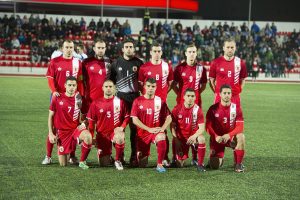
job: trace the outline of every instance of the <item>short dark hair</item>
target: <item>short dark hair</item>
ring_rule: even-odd
[[[150,49],[151,51],[153,47],[161,47],[162,49],[162,45],[158,42],[156,41],[152,41],[154,42],[152,43]]]
[[[226,42],[232,42],[236,43],[235,39],[232,37],[228,37],[224,39],[223,46],[224,46]]]
[[[227,84],[223,84],[220,89],[220,93],[221,93],[223,89],[228,89],[232,90],[231,86]]]
[[[68,43],[74,43],[73,40],[67,39],[63,41],[62,45],[62,47],[65,42]]]
[[[184,96],[187,92],[191,92],[195,93],[195,90],[191,88],[187,88],[184,92]]]
[[[67,81],[76,81],[77,83],[77,81],[76,77],[72,76],[68,76],[66,79],[66,82],[64,83],[67,83]]]
[[[153,78],[149,78],[145,81],[152,84],[156,83],[156,80]]]
[[[104,40],[100,38],[96,38],[94,41],[93,47],[94,45],[95,47],[96,43],[104,43],[106,45],[105,41]]]
[[[197,48],[195,44],[195,43],[192,42],[190,43],[185,47],[185,51],[187,51],[188,48],[193,47]]]
[[[127,38],[123,40],[122,43],[122,48],[124,48],[125,43],[132,43],[133,45],[134,46],[135,46],[135,42],[134,39],[130,38]]]

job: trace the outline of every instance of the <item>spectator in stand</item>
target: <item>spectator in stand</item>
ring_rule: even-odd
[[[13,36],[13,37],[11,41],[11,48],[13,49],[17,49],[19,52],[20,50],[21,45],[18,38],[14,35]]]
[[[131,35],[131,27],[128,21],[128,18],[123,25],[123,34],[126,35]]]

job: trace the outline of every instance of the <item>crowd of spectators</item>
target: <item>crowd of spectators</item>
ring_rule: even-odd
[[[161,21],[148,24],[140,31],[140,34],[134,36],[137,40],[137,53],[140,58],[146,60],[150,57],[149,53],[149,49],[154,39],[163,45],[164,57],[175,65],[179,62],[184,59],[184,50],[187,44],[194,42],[198,49],[198,59],[205,62],[209,62],[222,54],[222,46],[224,39],[229,36],[234,37],[237,43],[237,55],[246,60],[248,70],[251,76],[254,68],[257,68],[265,72],[266,76],[271,76],[276,77],[285,75],[284,72],[299,64],[300,34],[296,30],[287,34],[279,34],[275,24],[267,24],[263,27],[259,27],[254,21],[250,28],[244,23],[240,26],[236,26],[233,21],[230,26],[227,22],[215,24],[214,21],[210,26],[200,27],[197,22],[191,27],[184,27],[179,20],[175,23],[173,21],[161,23]],[[123,38],[132,36],[130,25],[127,19],[124,24],[120,24],[117,18],[111,22],[107,19],[104,21],[100,18],[97,22],[93,19],[87,24],[83,16],[80,21],[71,19],[67,21],[64,17],[55,19],[44,16],[42,20],[38,15],[31,15],[28,19],[26,15],[22,18],[18,15],[9,17],[6,15],[0,19],[0,38],[5,39],[2,44],[2,48],[7,49],[15,49],[19,50],[21,45],[28,45],[31,50],[31,62],[48,62],[53,51],[57,49],[59,42],[67,38],[73,39],[79,45],[84,44],[88,55],[92,54],[92,47],[91,43],[84,43],[84,41],[91,41],[96,38],[103,38],[107,43],[107,56],[113,59],[118,56],[119,50],[118,45]]]

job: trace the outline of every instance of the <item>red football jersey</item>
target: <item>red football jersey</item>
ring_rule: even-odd
[[[51,60],[46,75],[47,78],[53,78],[54,80],[55,87],[57,92],[61,93],[65,93],[65,89],[64,85],[67,77],[72,76],[76,77],[78,80],[82,80],[82,64],[80,60],[76,58],[66,59],[61,56],[55,58]]]
[[[117,97],[114,97],[109,99],[101,98],[98,100],[94,101],[91,105],[89,110],[87,116],[88,119],[94,121],[95,124],[96,122],[96,132],[100,134],[109,136],[110,134],[114,133],[114,128],[122,126],[123,123],[125,128],[129,121],[129,112],[123,100],[122,100]]]
[[[100,98],[104,96],[102,88],[104,82],[110,75],[110,60],[108,59],[104,59],[100,60],[94,57],[89,58],[84,60],[82,65],[83,69],[82,68],[83,73],[83,77],[85,84],[85,97],[89,100],[93,101]]]
[[[148,78],[153,78],[156,80],[157,88],[155,94],[155,95],[160,97],[164,101],[166,101],[168,92],[169,85],[169,81],[173,81],[173,71],[171,66],[167,63],[163,61],[162,60],[162,64],[154,65],[150,62],[143,64],[140,68],[138,77],[138,81],[144,84]]]
[[[190,108],[186,108],[183,104],[177,104],[172,111],[172,119],[174,123],[175,121],[176,126],[175,130],[178,138],[181,139],[181,138],[188,139],[191,135],[195,134],[199,127],[198,125],[204,123],[204,118],[203,113],[200,107],[196,104]]]
[[[219,93],[220,89],[223,84],[229,84],[232,88],[232,93],[234,96],[239,94],[241,92],[240,81],[242,79],[246,79],[247,75],[246,65],[244,61],[237,57],[235,57],[230,61],[225,60],[224,56],[220,56],[220,57],[215,59],[212,63],[209,72],[209,76],[210,78],[214,78],[216,80],[216,84],[215,93]]]
[[[156,96],[152,99],[147,99],[143,96],[139,96],[141,97],[136,98],[133,103],[131,113],[131,117],[137,117],[142,123],[151,128],[156,127],[160,127],[164,124],[166,117],[171,114],[170,113],[168,108],[166,104],[160,97]],[[148,134],[148,132],[144,130],[137,127],[138,131],[138,134],[141,136],[144,132]]]
[[[174,81],[178,83],[179,85],[179,93],[177,96],[176,100],[177,104],[183,103],[184,101],[183,96],[184,98],[184,93],[187,88],[191,88],[195,90],[196,92],[196,98],[195,102],[199,105],[199,95],[198,91],[201,85],[202,84],[207,83],[207,79],[206,70],[202,65],[196,64],[194,66],[190,66],[185,62],[177,66],[174,71]]]
[[[49,110],[50,110],[54,112],[54,125],[56,129],[65,130],[71,130],[76,129],[79,124],[80,109],[81,103],[81,97],[78,93],[76,96],[72,97],[67,97],[64,93],[57,97],[53,97],[50,106]]]
[[[237,105],[233,103],[232,102],[230,106],[222,106],[220,102],[218,102],[210,107],[206,115],[206,129],[211,128],[212,128],[217,135],[221,136],[230,132],[236,127],[236,122],[244,122],[243,116],[241,108],[236,106]]]

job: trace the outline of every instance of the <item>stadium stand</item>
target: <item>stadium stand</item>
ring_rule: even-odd
[[[99,18],[98,22],[91,20],[88,24],[82,16],[80,20],[70,18],[68,21],[64,17],[53,19],[53,17],[40,19],[38,15],[30,15],[30,18],[25,15],[22,19],[19,15],[13,16],[9,16],[5,14],[0,20],[0,51],[1,59],[0,66],[29,67],[47,67],[52,52],[57,49],[59,42],[65,39],[75,40],[75,44],[80,42],[84,44],[88,55],[92,54],[92,44],[94,39],[99,37],[103,39],[107,42],[107,56],[113,59],[117,57],[119,52],[118,45],[125,37],[134,37],[137,41],[137,55],[146,61],[149,57],[149,48],[154,39],[163,44],[164,58],[175,65],[179,62],[184,59],[184,48],[189,42],[194,42],[198,48],[198,59],[209,68],[209,62],[218,56],[222,54],[222,45],[224,38],[230,36],[236,39],[238,48],[237,55],[246,60],[249,76],[252,76],[253,66],[258,67],[259,72],[264,72],[265,76],[276,77],[286,76],[287,73],[300,73],[300,34],[296,30],[292,31],[278,30],[274,23],[260,27],[254,22],[249,29],[246,23],[237,26],[232,21],[230,26],[227,22],[215,24],[215,21],[209,26],[200,27],[197,22],[192,26],[185,26],[179,20],[175,23],[171,22],[158,22],[154,21],[148,26],[143,27],[139,34],[131,34],[130,23],[128,20],[122,24],[116,19],[111,22],[107,19],[103,23]],[[32,56],[36,56],[34,60]]]

